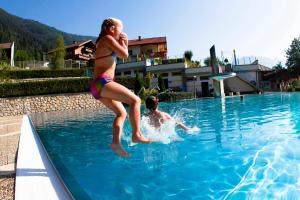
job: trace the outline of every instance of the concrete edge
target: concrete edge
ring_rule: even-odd
[[[72,195],[68,189],[65,185],[60,176],[55,168],[44,147],[37,133],[34,128],[29,116],[25,115],[23,118],[21,128],[21,133],[19,142],[19,146],[17,158],[16,172],[15,187],[15,200],[24,199],[32,200],[47,199],[74,199]]]

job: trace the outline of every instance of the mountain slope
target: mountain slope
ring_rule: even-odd
[[[36,21],[24,19],[10,14],[0,8],[0,43],[4,43],[14,41],[16,50],[25,50],[32,59],[42,60],[43,52],[47,52],[55,47],[55,42],[56,38],[60,33],[64,38],[65,44],[70,44],[74,41],[82,41],[91,39],[94,40],[97,38],[90,36],[82,36],[73,34],[69,34],[48,26]]]

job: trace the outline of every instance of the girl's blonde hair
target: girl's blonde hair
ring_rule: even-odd
[[[110,18],[112,17],[105,19],[102,24],[101,26],[101,30],[99,35],[96,41],[96,45],[97,43],[101,38],[102,37],[106,35],[107,35],[107,31],[110,27],[120,25],[122,25],[122,21],[116,18]]]

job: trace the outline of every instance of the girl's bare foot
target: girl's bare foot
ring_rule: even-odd
[[[145,138],[141,135],[137,136],[139,135],[135,136],[132,136],[132,142],[137,143],[152,143],[152,141]]]
[[[122,157],[129,157],[130,155],[130,154],[126,152],[120,144],[115,144],[113,142],[110,146],[113,151],[117,154]]]

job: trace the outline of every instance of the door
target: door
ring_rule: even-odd
[[[202,97],[209,97],[210,96],[209,91],[208,82],[201,82],[202,93]]]

